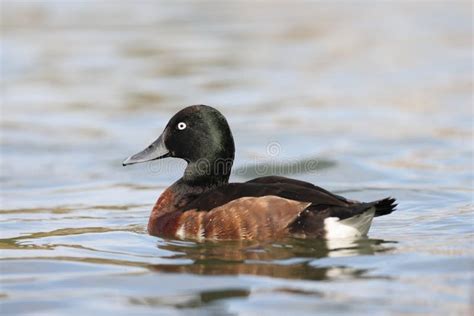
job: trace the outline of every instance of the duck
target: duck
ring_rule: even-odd
[[[361,202],[345,198],[308,182],[281,176],[268,176],[260,177],[244,182],[229,182],[235,154],[234,138],[228,123],[223,114],[213,107],[201,104],[186,107],[176,113],[169,121],[160,136],[144,150],[123,160],[123,166],[141,163],[170,157],[183,159],[187,163],[183,176],[162,192],[151,211],[147,227],[149,235],[170,239],[203,241],[210,240],[276,240],[286,238],[323,239],[352,238],[365,237],[368,233],[373,218],[390,214],[396,210],[395,198],[389,197],[370,202]]]

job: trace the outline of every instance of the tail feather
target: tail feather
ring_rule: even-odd
[[[396,199],[389,197],[384,199],[374,202],[375,212],[375,217],[386,215],[390,214],[391,213],[396,210],[396,206],[399,205],[395,203]]]
[[[358,237],[367,235],[371,225],[373,217],[388,215],[394,211],[397,205],[394,198],[388,197],[388,198],[366,203],[362,203],[353,201],[349,206],[330,206],[323,204],[310,205],[298,215],[296,219],[288,225],[289,231],[296,236],[314,237],[330,239],[333,238],[341,238]]]
[[[357,207],[352,209],[353,213],[356,210],[356,214],[345,218],[337,217],[329,217],[324,220],[326,233],[325,238],[341,238],[363,236],[367,235],[371,225],[373,217],[387,215],[395,211],[397,204],[395,204],[396,200],[393,198],[389,197],[384,199],[369,203],[362,203]]]

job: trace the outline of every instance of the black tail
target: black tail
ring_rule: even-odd
[[[389,197],[384,199],[374,202],[374,206],[376,209],[375,213],[375,217],[380,216],[387,215],[391,213],[396,210],[396,206],[399,204],[395,204],[396,200],[396,199]]]

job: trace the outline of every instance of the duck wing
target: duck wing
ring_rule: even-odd
[[[256,198],[270,196],[274,196],[289,200],[308,203],[307,209],[313,213],[319,213],[343,219],[351,217],[361,213],[365,210],[374,207],[375,211],[374,216],[380,216],[387,215],[394,211],[396,206],[395,199],[389,197],[384,199],[366,203],[350,200],[307,182],[278,176],[270,176],[254,179],[244,183],[231,183],[217,187],[211,190],[201,194],[185,206],[186,210],[208,211],[244,197],[252,197]]]

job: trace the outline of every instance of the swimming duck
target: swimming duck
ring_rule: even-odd
[[[228,183],[234,158],[234,140],[229,126],[224,116],[215,108],[204,105],[194,105],[182,109],[170,119],[161,136],[143,151],[129,157],[123,162],[123,166],[169,157],[182,158],[188,163],[183,176],[163,192],[152,209],[148,224],[149,235],[171,238],[201,240],[227,240],[246,239],[269,240],[287,237],[306,238],[341,238],[365,236],[368,232],[373,218],[389,214],[396,209],[395,199],[387,198],[367,203],[350,200],[307,182],[279,176],[269,176],[261,177],[242,183]]]

